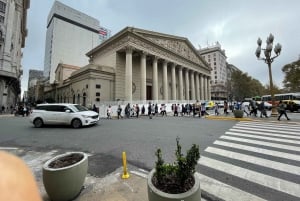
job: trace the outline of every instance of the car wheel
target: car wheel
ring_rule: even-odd
[[[33,123],[36,128],[39,128],[43,126],[43,122],[41,118],[36,118],[38,119],[35,119]]]
[[[73,128],[80,128],[82,125],[81,120],[79,119],[74,119],[71,124]]]

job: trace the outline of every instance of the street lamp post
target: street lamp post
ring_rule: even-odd
[[[270,90],[272,105],[272,111],[271,116],[277,116],[278,114],[277,110],[276,109],[274,94],[273,88],[273,84],[271,68],[271,64],[274,60],[274,59],[280,55],[281,50],[282,46],[278,43],[276,44],[274,48],[275,56],[272,57],[271,55],[273,48],[273,46],[274,36],[270,33],[269,37],[267,37],[266,44],[267,42],[266,47],[265,49],[261,48],[262,42],[262,41],[259,37],[257,41],[258,46],[256,50],[255,54],[258,59],[258,60],[262,60],[268,65],[270,84]],[[260,56],[261,52],[262,49],[264,52],[265,58],[261,58]]]

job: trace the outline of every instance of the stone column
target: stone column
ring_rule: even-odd
[[[203,86],[204,94],[204,100],[207,100],[208,99],[207,94],[207,79],[205,74],[203,78],[203,84],[204,82]]]
[[[189,94],[190,90],[190,82],[189,75],[189,71],[186,67],[185,72],[185,100],[190,100],[190,92]]]
[[[172,100],[176,100],[176,76],[175,67],[175,63],[172,64],[172,70],[171,68],[172,72],[172,81],[171,79],[172,83]]]
[[[200,73],[196,72],[196,99],[199,100],[200,100],[200,89],[199,78],[199,74]]]
[[[195,100],[195,84],[194,73],[196,72],[192,71],[191,72],[191,100]]]
[[[201,100],[205,100],[204,93],[204,83],[203,74],[200,74],[200,86],[201,84],[200,89],[200,98]]]
[[[132,100],[132,47],[126,47],[126,58],[125,75],[125,100],[131,102]]]
[[[153,73],[152,77],[153,75],[152,80],[152,90],[153,100],[156,101],[158,100],[158,69],[157,67],[158,57],[154,56],[153,63]]]
[[[183,77],[182,68],[180,65],[178,73],[179,75],[179,100],[183,100]]]
[[[142,52],[141,59],[141,98],[142,102],[144,100],[146,100],[146,53],[144,52]]]
[[[168,99],[168,83],[167,68],[167,63],[169,63],[165,60],[163,63],[163,99],[167,101]]]
[[[208,96],[208,100],[211,100],[211,90],[210,77],[207,77],[207,90]]]

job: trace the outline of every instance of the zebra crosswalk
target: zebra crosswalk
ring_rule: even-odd
[[[239,122],[217,140],[211,146],[206,148],[199,161],[199,174],[201,182],[201,189],[207,193],[224,200],[239,201],[273,200],[276,201],[293,201],[300,200],[300,124],[284,124],[276,122],[265,122],[253,121],[251,122]]]

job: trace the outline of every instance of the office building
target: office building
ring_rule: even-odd
[[[227,99],[227,72],[226,59],[225,50],[221,50],[221,46],[217,41],[216,44],[203,48],[202,48],[198,50],[199,54],[203,57],[212,69],[211,74],[211,96],[212,100],[223,100]]]
[[[44,76],[49,79],[50,84],[55,83],[55,72],[58,64],[67,64],[79,66],[83,66],[89,64],[89,58],[85,54],[98,45],[110,35],[110,31],[100,26],[100,24],[98,20],[87,15],[57,1],[55,1],[47,19],[47,27],[45,51],[44,64]]]

